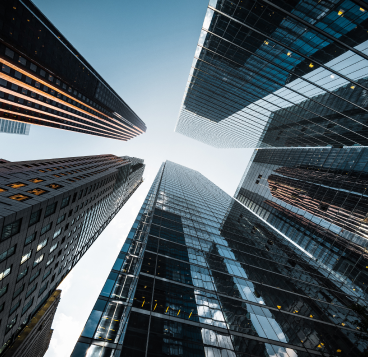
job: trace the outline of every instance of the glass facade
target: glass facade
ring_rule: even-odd
[[[71,356],[76,357],[141,357],[150,356],[236,357],[265,356],[289,357],[326,356],[358,356],[368,349],[364,293],[316,260],[311,259],[293,243],[236,200],[228,195],[198,172],[168,161],[161,167],[141,209],[104,285]]]
[[[367,79],[368,65],[368,5],[363,2],[346,0],[340,1],[297,0],[293,1],[273,0],[268,1],[210,0],[190,72],[176,131],[216,147],[270,147],[321,146],[368,145],[367,119],[368,91]]]
[[[27,124],[19,122],[1,119],[0,120],[0,133],[16,134],[25,135],[29,135],[30,128],[30,124]]]
[[[17,1],[0,1],[0,117],[17,122],[40,125],[126,141],[146,131],[146,125],[137,115],[54,26],[30,0],[21,0]]]
[[[368,284],[368,258],[367,254],[368,222],[368,201],[367,196],[368,148],[304,148],[302,149],[264,149],[256,150],[252,161],[235,195],[238,200],[281,232],[306,252],[312,260],[319,262],[357,291],[368,300],[366,289]]]

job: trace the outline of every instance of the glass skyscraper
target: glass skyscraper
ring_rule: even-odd
[[[282,234],[275,230],[238,201],[231,197],[198,172],[168,161],[161,167],[132,228],[112,268],[71,356],[76,357],[138,357],[165,356],[224,357],[275,356],[279,357],[336,356],[357,356],[367,351],[368,345],[365,315],[366,293],[317,260],[313,260]]]
[[[146,132],[146,125],[137,115],[43,14],[30,0],[9,1],[0,1],[0,118],[25,123],[72,131],[125,141]]]
[[[27,124],[19,122],[1,119],[0,120],[0,133],[16,134],[25,135],[29,135],[30,128],[30,124]]]
[[[223,0],[210,0],[190,72],[176,131],[216,147],[270,147],[321,146],[368,145],[367,119],[368,91],[367,79],[368,67],[368,5],[363,2],[346,0],[342,1],[297,0],[287,2],[280,0],[263,1]]]
[[[368,148],[362,148],[295,148],[293,149],[264,149],[256,150],[235,195],[238,200],[281,232],[303,249],[312,259],[319,262],[364,295],[368,286],[368,257],[367,253],[368,243],[368,200],[367,196],[368,162]]]
[[[90,156],[0,163],[0,352],[1,356],[11,354],[9,347],[13,346],[12,351],[23,351],[28,349],[34,350],[30,343],[20,346],[19,336],[31,335],[34,342],[37,331],[20,334],[26,327],[35,326],[35,317],[54,293],[57,287],[88,250],[103,231],[141,184],[144,167],[143,160],[132,157],[118,157],[114,155],[96,155]],[[49,328],[40,340],[46,343],[51,338]]]

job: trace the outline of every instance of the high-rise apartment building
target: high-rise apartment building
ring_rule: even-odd
[[[18,122],[51,127],[126,141],[146,131],[146,125],[71,44],[64,37],[30,0],[9,0],[0,2],[0,117]]]
[[[29,135],[30,128],[30,124],[26,124],[21,122],[12,121],[10,120],[0,119],[0,133],[16,134],[25,135]]]
[[[368,37],[368,4],[362,1],[310,1],[298,0],[292,1],[268,0],[210,0],[192,65],[177,125],[176,131],[216,147],[292,147],[368,145],[367,117],[368,111],[368,56],[366,52]]]
[[[5,352],[55,291],[60,283],[81,258],[142,182],[144,167],[143,160],[129,157],[119,157],[112,155],[91,156],[17,162],[8,162],[0,164],[0,339],[0,355]]]
[[[363,311],[366,303],[366,293],[329,270],[322,263],[311,259],[291,242],[236,200],[228,195],[198,172],[167,161],[161,167],[123,247],[116,260],[71,356],[76,357],[124,357],[183,356],[209,357],[264,356],[281,357],[334,356],[357,356],[367,350],[368,344]]]
[[[368,283],[368,257],[367,253],[368,223],[368,203],[367,190],[368,168],[368,148],[294,148],[292,149],[264,149],[256,150],[235,195],[237,199],[303,249],[314,260],[318,261],[350,284],[355,284],[360,291],[365,293]]]

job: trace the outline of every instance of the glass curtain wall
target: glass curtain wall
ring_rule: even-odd
[[[71,356],[106,357],[185,356],[221,357],[254,356],[303,357],[316,355],[357,356],[367,350],[368,343],[365,325],[365,300],[361,293],[309,257],[292,243],[198,172],[167,161],[161,167],[123,247],[117,258]]]

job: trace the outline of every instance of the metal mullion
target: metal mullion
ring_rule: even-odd
[[[337,95],[312,82],[311,81],[296,74],[283,69],[278,65],[274,63],[273,63],[257,54],[251,52],[243,48],[242,48],[244,51],[252,53],[252,55],[259,58],[264,61],[268,62],[268,63],[289,73],[294,75],[300,79],[307,82],[312,85],[322,90],[327,93],[331,94],[335,97],[347,102],[358,108],[368,112],[367,110],[360,107],[349,101],[344,99]],[[349,117],[344,114],[333,109],[330,109],[344,116],[361,125],[368,126],[361,123],[352,118]],[[203,30],[211,34],[220,38],[225,41],[230,42],[230,41],[220,37],[217,35],[204,29]],[[321,103],[316,102],[323,106],[327,108],[330,108]],[[237,47],[241,47],[233,43],[232,44]],[[350,80],[349,81],[350,83],[354,83]],[[307,98],[309,99],[315,101],[311,98]],[[365,87],[359,86],[363,88]]]
[[[273,93],[269,93],[273,95],[275,95],[274,96],[289,102],[290,103],[294,105],[292,106],[297,106],[305,110],[306,111],[311,113],[328,121],[333,123],[332,121],[320,115],[302,107],[298,104],[295,104],[286,99],[284,99]],[[254,102],[250,104],[252,104],[256,105],[271,112],[271,113],[275,113],[270,110],[261,106],[262,105],[255,104],[255,102]],[[269,102],[271,105],[277,106],[281,109],[284,109],[288,111],[289,107],[283,108],[280,107],[276,104]],[[303,117],[300,117],[307,121],[312,123],[314,125],[320,126],[320,125],[316,123],[312,122],[308,119]],[[333,133],[338,134],[339,136],[343,136],[342,135],[337,133],[322,126],[321,127],[324,129],[332,132]],[[339,124],[336,125],[340,126],[348,131],[353,131]],[[291,123],[287,123],[290,125],[294,124],[298,124],[298,123],[299,122],[293,122]],[[241,88],[237,88],[244,92],[249,93],[248,92]],[[265,97],[259,99],[266,101],[264,102],[268,102],[268,101],[264,99]],[[228,83],[232,86],[234,84]],[[228,73],[225,70],[224,73]],[[306,135],[310,135],[308,134],[303,134]],[[248,82],[244,82],[242,83],[246,83]],[[212,64],[207,63],[210,65]],[[295,92],[298,94],[300,93]],[[321,103],[316,102],[319,104]],[[198,79],[202,80],[199,78],[198,78]],[[225,88],[224,91],[226,91]],[[300,125],[302,125],[303,124],[299,124]],[[207,74],[210,75],[212,74]],[[294,129],[297,130],[299,129]]]
[[[239,24],[246,27],[251,30],[266,38],[270,38],[274,42],[280,46],[293,52],[304,58],[309,60],[317,64],[321,67],[335,74],[351,83],[353,83],[363,89],[368,90],[368,88],[349,78],[341,74],[335,70],[326,66],[323,64],[314,60],[308,59],[310,58],[298,51],[293,49],[270,36],[268,36],[256,29],[216,9],[211,6],[207,6],[212,10],[230,19]],[[244,50],[244,48],[238,45],[237,45],[230,41],[213,33],[203,28],[201,28],[205,31],[223,39],[224,40]],[[316,84],[313,84],[316,86],[323,89],[323,88]],[[368,55],[363,58],[368,59]],[[325,91],[330,92],[329,90],[325,89]],[[301,77],[293,73],[296,76]],[[268,2],[267,0],[262,1]],[[288,70],[285,71],[289,72]],[[308,81],[307,79],[304,80]],[[362,107],[357,106],[360,108]]]

